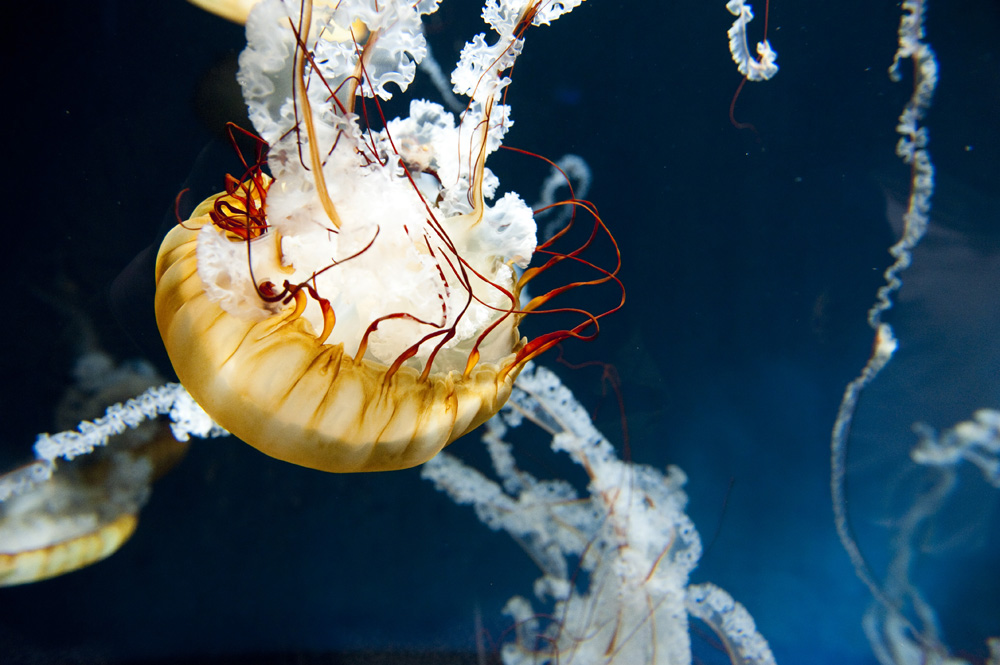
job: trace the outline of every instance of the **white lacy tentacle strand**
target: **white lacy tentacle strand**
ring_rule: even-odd
[[[750,81],[761,81],[770,79],[776,74],[779,68],[776,62],[777,54],[771,47],[767,39],[757,43],[756,47],[757,59],[751,55],[747,33],[747,25],[753,18],[751,5],[747,4],[742,0],[729,0],[726,6],[727,10],[736,17],[728,32],[730,53],[740,72]]]
[[[36,460],[16,471],[6,474],[0,482],[0,501],[19,494],[51,478],[57,459],[70,460],[90,453],[106,444],[110,438],[137,427],[144,422],[162,415],[169,416],[173,436],[180,441],[187,441],[192,435],[203,438],[223,436],[229,434],[211,419],[180,383],[168,383],[161,386],[152,387],[136,397],[107,407],[104,416],[91,421],[82,421],[76,429],[53,434],[43,433],[37,437],[34,449]]]

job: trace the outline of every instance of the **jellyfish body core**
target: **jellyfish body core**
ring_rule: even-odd
[[[525,267],[537,248],[532,210],[515,194],[508,193],[489,204],[500,182],[484,164],[512,123],[501,96],[528,25],[547,23],[578,4],[505,0],[487,3],[483,16],[500,37],[491,45],[482,34],[466,45],[452,77],[456,92],[471,99],[458,120],[436,103],[411,99],[408,116],[373,127],[391,83],[405,92],[426,52],[420,17],[437,9],[437,0],[410,2],[263,0],[251,12],[238,76],[254,127],[268,147],[267,176],[257,163],[227,182],[226,191],[203,202],[189,220],[167,234],[157,258],[156,315],[161,334],[181,383],[219,424],[270,456],[325,471],[374,471],[417,466],[494,414],[506,400],[523,363],[555,342],[528,344],[518,334],[520,286],[513,266]]]

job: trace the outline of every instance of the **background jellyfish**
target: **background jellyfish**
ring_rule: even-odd
[[[906,194],[909,175],[893,154],[895,121],[910,89],[887,80],[900,14],[895,4],[853,0],[835,5],[772,4],[770,37],[781,55],[781,74],[741,93],[736,115],[755,124],[761,137],[732,129],[726,112],[738,79],[724,39],[732,18],[721,3],[644,7],[651,38],[630,40],[620,31],[622,8],[591,1],[537,34],[516,67],[518,80],[548,83],[509,91],[519,116],[508,140],[549,156],[571,149],[588,159],[604,218],[629,221],[621,241],[630,305],[582,356],[614,361],[622,376],[635,461],[660,466],[674,462],[688,473],[689,514],[704,536],[706,551],[691,580],[718,582],[751,610],[780,662],[876,663],[859,622],[871,598],[854,577],[832,530],[828,491],[828,429],[844,387],[871,352],[871,333],[863,321],[893,239],[891,208]],[[474,651],[476,615],[494,639],[511,625],[499,611],[510,596],[530,589],[539,572],[507,536],[489,532],[412,473],[333,476],[279,464],[232,440],[194,445],[184,463],[158,483],[135,537],[107,562],[41,585],[4,590],[3,654],[165,658],[184,653],[330,652],[354,649]],[[10,107],[19,130],[7,138],[24,195],[8,200],[13,221],[41,219],[28,202],[52,202],[50,174],[58,172],[64,197],[39,224],[15,222],[10,293],[16,294],[2,359],[7,390],[5,449],[23,455],[66,383],[67,331],[31,295],[61,279],[75,283],[80,301],[93,308],[109,348],[129,348],[103,308],[102,289],[130,256],[154,240],[145,220],[161,217],[209,136],[188,102],[199,77],[217,58],[242,49],[242,31],[184,5],[68,5],[49,19],[62,48],[43,48],[24,30],[17,61],[37,62],[37,76],[18,66],[4,72],[13,95],[33,102]],[[906,468],[915,420],[944,431],[996,396],[993,292],[998,144],[995,118],[997,9],[993,3],[931,4],[927,30],[940,59],[942,83],[929,120],[938,175],[934,223],[892,314],[903,345],[897,360],[868,392],[856,418],[851,450],[852,521],[874,566],[888,562],[888,524],[912,499]],[[974,662],[983,662],[983,636],[996,633],[996,515],[977,471],[951,513],[923,538],[921,572],[951,646]],[[477,12],[444,3],[426,31],[440,61],[454,61],[459,43],[482,25]],[[560,372],[612,442],[619,422],[593,375]],[[526,199],[545,175],[502,153],[495,166]],[[35,86],[42,72],[62,72],[67,52],[88,76],[64,78],[58,86]],[[548,442],[527,437],[514,442],[524,453]],[[701,646],[701,662],[724,662],[713,648]],[[38,17],[13,15],[11,25],[37,25]],[[89,230],[114,228],[116,241]],[[475,457],[476,445],[451,449]]]
[[[173,467],[184,456],[189,442],[176,441],[164,423],[148,422],[113,437],[99,453],[68,461],[60,461],[47,480],[26,488],[17,486],[21,482],[28,483],[41,469],[34,464],[14,469],[0,478],[0,586],[24,584],[61,575],[92,564],[114,553],[134,533],[141,507],[147,502],[152,482]],[[150,365],[141,360],[119,364],[101,350],[92,347],[79,356],[72,371],[77,383],[69,388],[55,411],[56,426],[67,429],[102,414],[108,404],[125,400],[162,381]]]

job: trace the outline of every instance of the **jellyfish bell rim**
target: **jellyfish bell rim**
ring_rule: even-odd
[[[74,537],[59,540],[45,546],[21,551],[0,551],[0,587],[21,585],[49,579],[90,566],[114,554],[133,535],[138,523],[138,514],[127,512],[93,530]]]

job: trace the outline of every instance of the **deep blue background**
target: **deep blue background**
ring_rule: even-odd
[[[689,475],[690,512],[708,547],[693,580],[716,582],[748,606],[781,663],[873,663],[859,624],[869,596],[853,574],[833,532],[828,485],[830,429],[843,388],[866,361],[873,337],[864,322],[894,237],[888,200],[905,198],[909,170],[893,155],[895,122],[911,87],[888,81],[900,9],[892,2],[772,3],[769,34],[782,70],[772,81],[744,88],[735,115],[757,129],[737,131],[727,115],[739,78],[725,44],[731,18],[721,2],[626,3],[592,0],[549,27],[531,30],[508,97],[516,122],[507,143],[551,157],[574,151],[591,163],[595,183],[589,195],[620,242],[629,304],[605,323],[598,342],[565,345],[568,359],[612,361],[621,374],[635,462],[680,465]],[[410,472],[336,477],[283,464],[231,439],[197,443],[181,466],[157,484],[133,540],[106,562],[63,578],[0,592],[0,659],[4,662],[87,662],[197,654],[302,653],[360,649],[474,649],[477,613],[495,641],[510,624],[498,609],[513,594],[529,594],[537,570],[508,536],[490,532]],[[91,317],[107,349],[125,358],[138,353],[107,307],[106,287],[131,257],[156,240],[164,216],[203,147],[216,139],[206,123],[225,116],[227,65],[242,47],[242,30],[177,1],[146,3],[107,0],[86,4],[59,2],[11,10],[4,27],[6,288],[5,327],[0,367],[5,396],[3,460],[12,464],[27,455],[36,432],[48,429],[77,347],[65,308],[75,306]],[[1000,264],[1000,50],[1000,7],[992,0],[933,3],[926,28],[941,63],[941,83],[927,122],[939,175],[932,235],[917,255],[896,309],[889,316],[903,341],[898,357],[863,399],[851,448],[851,514],[863,548],[879,576],[884,572],[892,519],[904,511],[919,481],[905,462],[914,420],[945,428],[985,405],[1000,409]],[[940,612],[948,644],[981,663],[986,635],[1000,635],[998,494],[969,472],[946,517],[925,535],[917,577]],[[427,25],[437,56],[447,70],[464,41],[482,29],[472,2],[450,0]],[[597,372],[560,370],[611,439],[621,441],[615,402],[602,396]],[[490,165],[508,187],[531,199],[545,170],[525,157],[500,154]],[[551,465],[540,438],[525,434],[517,455]],[[475,458],[474,435],[451,449]],[[701,662],[719,662],[720,654],[702,642]],[[762,17],[750,25],[758,40]]]

